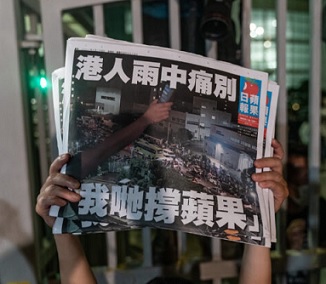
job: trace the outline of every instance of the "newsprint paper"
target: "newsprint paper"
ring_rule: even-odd
[[[260,188],[250,177],[255,170],[253,163],[255,159],[272,154],[271,141],[274,135],[275,117],[279,85],[268,80],[268,74],[193,54],[170,49],[131,43],[93,36],[85,38],[72,38],[67,41],[65,66],[52,72],[53,97],[59,154],[70,152],[72,158],[63,171],[81,181],[80,193],[83,199],[77,203],[70,203],[64,207],[52,206],[50,215],[57,217],[52,233],[64,233],[81,234],[123,230],[145,227],[164,228],[240,242],[269,246],[275,239],[275,216],[273,208],[273,197],[270,190]],[[172,105],[168,117],[161,120],[157,117],[144,128],[140,127],[146,114],[168,102]]]

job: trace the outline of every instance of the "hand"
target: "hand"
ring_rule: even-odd
[[[171,107],[173,103],[172,102],[162,103],[158,103],[158,100],[154,100],[149,106],[145,113],[144,112],[143,116],[149,123],[150,124],[157,123],[168,118],[170,113]]]
[[[284,200],[288,197],[289,193],[288,187],[286,182],[283,177],[283,169],[282,160],[284,156],[284,152],[281,144],[277,140],[273,139],[272,144],[273,149],[274,147],[274,153],[273,157],[258,159],[254,162],[255,167],[261,169],[266,168],[270,168],[270,171],[264,171],[260,173],[256,173],[252,175],[252,179],[256,182],[258,182],[259,186],[263,188],[267,188],[271,189],[274,195],[275,213],[279,210]]]
[[[49,210],[52,205],[62,206],[66,205],[68,201],[71,202],[77,202],[81,199],[80,195],[68,189],[77,189],[80,187],[80,183],[75,179],[67,175],[60,173],[62,167],[68,162],[70,158],[70,154],[63,154],[54,160],[50,167],[49,171],[49,175],[42,187],[41,186],[40,192],[37,198],[37,201],[35,209],[38,215],[40,215],[48,226],[52,227],[56,218],[49,216]]]

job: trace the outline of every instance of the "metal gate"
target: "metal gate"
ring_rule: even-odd
[[[119,1],[115,0],[54,0],[41,0],[41,10],[43,29],[43,35],[47,73],[49,78],[52,71],[64,65],[64,52],[65,40],[63,34],[62,13],[66,10],[76,9],[89,6],[92,10],[94,26],[94,34],[105,36],[103,5],[116,2],[129,2],[131,6],[132,22],[132,41],[139,43],[143,43],[142,6],[142,0]],[[116,237],[116,233],[107,233],[107,250],[108,268],[102,271],[109,283],[143,283],[153,277],[163,273],[163,267],[154,267],[152,257],[152,247],[148,245],[151,241],[150,229],[142,229],[142,236],[144,260],[141,267],[127,271],[118,269]],[[311,54],[311,64],[310,111],[312,115],[310,120],[311,130],[310,152],[309,159],[310,182],[314,189],[314,195],[318,196],[320,181],[319,172],[320,164],[319,160],[320,148],[319,134],[320,128],[319,115],[320,97],[321,51],[317,47]],[[286,76],[286,34],[287,0],[278,0],[276,4],[277,24],[277,80],[280,86],[280,95],[277,122],[277,136],[286,149],[287,141]],[[221,241],[212,239],[212,258],[211,262],[200,264],[200,279],[205,280],[213,280],[214,284],[221,283],[223,278],[236,277],[238,273],[237,260],[226,261],[222,259]],[[168,0],[170,47],[176,49],[181,49],[180,6],[179,0]],[[282,218],[284,207],[280,219],[278,231],[280,240],[276,249],[276,257],[273,263],[275,270],[282,274],[290,265],[295,265],[297,258],[286,256],[282,232],[284,228]],[[310,1],[312,46],[321,46],[321,0]],[[252,0],[242,0],[242,35],[249,35],[250,13],[252,6]],[[242,36],[242,43],[243,65],[250,68],[250,36]],[[323,259],[315,255],[314,259],[302,255],[305,260],[306,268],[318,268],[324,264]],[[218,47],[215,41],[206,41],[206,56],[216,57]],[[179,232],[178,237],[178,250],[180,256],[185,249],[186,243],[186,235]],[[51,135],[55,135],[53,115],[49,113],[52,128]],[[316,248],[316,238],[314,234],[310,248]],[[318,228],[314,227],[309,230],[315,233]],[[312,283],[317,283],[318,275],[315,279]],[[280,277],[279,283],[283,282],[284,278]],[[53,102],[49,98],[49,105]]]

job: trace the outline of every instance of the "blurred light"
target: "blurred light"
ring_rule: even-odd
[[[265,32],[263,27],[259,26],[255,25],[257,24],[251,23],[250,26],[250,37],[252,38],[256,38],[258,36],[262,36],[264,33]]]
[[[299,111],[300,109],[301,108],[299,103],[293,103],[292,105],[292,109],[295,111]]]
[[[271,41],[267,40],[264,42],[264,47],[266,48],[270,48],[272,45]]]
[[[41,44],[38,50],[38,53],[40,57],[44,57],[44,46],[45,45]]]
[[[25,30],[28,34],[31,30],[31,22],[30,15],[25,15],[24,18]]]
[[[252,38],[256,38],[257,36],[257,35],[256,31],[251,31],[250,34],[251,39]]]
[[[255,23],[250,23],[250,31],[255,31],[257,27]]]
[[[262,27],[257,27],[256,32],[258,33],[256,34],[260,36],[264,34],[264,28]]]
[[[40,87],[43,89],[47,88],[47,81],[45,77],[41,77],[39,83]]]

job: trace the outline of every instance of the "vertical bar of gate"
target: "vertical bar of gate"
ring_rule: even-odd
[[[276,29],[277,59],[277,81],[280,86],[278,103],[276,123],[277,134],[277,138],[283,146],[285,153],[287,153],[288,134],[287,111],[287,101],[286,78],[286,31],[287,0],[278,0],[276,5],[277,31]],[[279,213],[279,217],[277,220],[277,237],[278,241],[276,244],[276,249],[282,254],[280,255],[285,255],[286,245],[286,241],[283,237],[286,227],[286,212],[287,202],[284,202],[283,206]],[[281,276],[278,281],[282,283],[286,282],[286,276]]]
[[[277,81],[280,86],[278,103],[276,127],[277,131],[277,138],[283,146],[285,153],[287,153],[288,134],[287,111],[287,101],[286,78],[286,36],[287,4],[287,0],[278,0],[276,6],[277,29],[276,32],[277,38],[276,42],[277,46]],[[276,245],[276,249],[283,255],[284,255],[286,247],[286,241],[284,237],[284,233],[286,229],[286,213],[285,209],[288,203],[284,202],[283,206],[278,216],[277,223],[277,237],[278,241]]]
[[[108,265],[107,265],[110,270],[115,270],[117,267],[118,262],[117,259],[117,248],[116,241],[117,243],[116,236],[116,232],[112,231],[114,232],[107,232],[106,235],[107,253],[107,259]]]
[[[45,53],[46,73],[47,79],[51,78],[51,73],[56,69],[64,66],[64,40],[62,32],[61,10],[55,1],[51,1],[40,1],[42,18],[42,34],[44,46]],[[52,93],[49,87],[48,92],[48,114],[50,133],[49,132],[50,137],[55,137],[56,133],[54,120],[53,107]],[[57,146],[53,144],[51,145],[52,149],[56,149]],[[47,175],[46,173],[42,174],[42,179]],[[55,142],[55,139],[51,140]]]
[[[152,248],[151,243],[152,245],[151,238],[151,229],[148,227],[146,227],[142,229],[142,236],[143,254],[143,259],[144,259],[143,263],[143,267],[149,267],[153,266],[152,255]]]
[[[95,34],[101,36],[105,36],[104,20],[104,16],[103,5],[94,5],[93,8],[93,14],[94,22]]]
[[[276,4],[276,13],[277,25],[276,29],[277,67],[277,81],[280,87],[279,91],[278,106],[277,111],[276,122],[277,138],[283,146],[285,153],[287,153],[287,145],[288,141],[287,136],[288,131],[287,114],[287,102],[286,79],[286,34],[287,4],[287,0],[278,0]],[[286,247],[286,241],[284,237],[283,238],[286,227],[286,212],[287,202],[284,202],[283,206],[279,213],[276,226],[277,226],[277,237],[276,250],[280,252],[280,254],[284,256]],[[282,274],[279,279],[278,278],[279,283],[286,283],[286,277]]]
[[[320,180],[320,109],[321,99],[320,101],[321,91],[321,27],[322,9],[321,0],[316,0],[314,1],[310,1],[310,10],[311,28],[310,32],[311,38],[310,46],[311,54],[309,94],[309,115],[310,133],[309,156],[309,181],[312,186],[319,186]],[[318,244],[317,229],[317,219],[311,223],[314,234],[310,240],[310,246],[315,248]],[[310,209],[314,209],[319,202],[316,202]],[[317,214],[312,218],[318,218],[318,212],[314,212]],[[317,190],[313,193],[320,194]]]
[[[133,42],[138,43],[143,43],[143,33],[142,10],[142,1],[140,0],[132,0],[131,3],[132,14],[133,32]],[[151,241],[151,229],[149,228],[143,228],[142,231],[142,235],[143,257],[143,267],[150,267],[153,265],[152,256],[152,250]]]
[[[218,47],[218,45],[217,41],[207,40],[205,40],[206,54],[206,56],[210,58],[217,59]]]
[[[309,217],[308,222],[309,226],[308,231],[308,242],[309,248],[314,249],[318,247],[319,240],[318,236],[319,228],[319,205],[320,183],[320,155],[321,151],[320,144],[320,119],[321,73],[321,44],[322,8],[322,0],[316,0],[312,1],[309,1],[310,21],[310,31],[311,39],[310,43],[311,63],[309,86],[309,122],[310,136],[308,148],[309,152],[308,161],[310,194],[309,207]],[[310,272],[310,283],[319,283],[319,271]]]
[[[287,151],[287,103],[286,80],[286,28],[287,6],[287,0],[278,0],[277,3],[277,58],[277,81],[280,86],[278,110],[277,119],[277,136],[283,147],[286,153]]]
[[[169,0],[169,26],[170,42],[171,48],[179,50],[181,49],[181,33],[180,6],[180,1],[178,0]],[[187,237],[185,233],[179,231],[178,233],[177,231],[178,254],[178,258],[179,258],[185,253],[186,249]]]
[[[142,14],[142,1],[140,0],[131,0],[132,17],[133,31],[133,42],[138,43],[143,43],[143,33]]]
[[[181,39],[180,18],[180,5],[179,0],[169,0],[169,24],[170,42],[171,48],[179,50],[181,49]]]
[[[251,64],[251,45],[250,30],[251,16],[252,4],[252,0],[243,0],[242,3],[242,58],[243,66],[247,68],[250,68]]]

